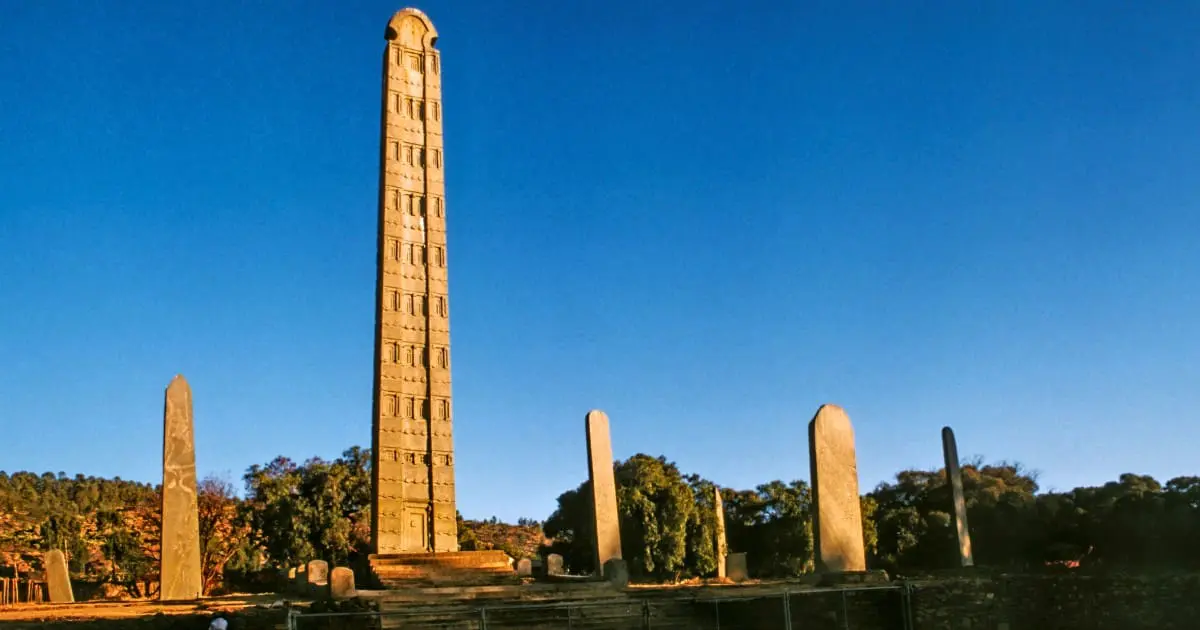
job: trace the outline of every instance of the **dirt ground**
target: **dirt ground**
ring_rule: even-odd
[[[209,621],[219,615],[226,617],[230,624],[230,630],[241,628],[280,628],[285,624],[287,611],[286,600],[277,595],[232,595],[192,602],[164,603],[152,600],[97,602],[82,602],[71,604],[24,604],[0,608],[0,628],[11,630],[30,628],[63,627],[99,629],[134,627],[141,628],[193,628],[197,630],[206,630]]]

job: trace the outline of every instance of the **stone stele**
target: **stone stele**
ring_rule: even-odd
[[[715,534],[717,569],[717,578],[726,578],[726,572],[725,559],[728,553],[723,504],[720,488],[714,487]]]
[[[605,562],[602,572],[604,579],[616,587],[623,588],[627,586],[629,582],[629,574],[627,564],[622,558],[614,557]]]
[[[328,593],[329,583],[329,570],[328,563],[323,560],[312,560],[307,563],[307,569],[306,573],[308,594],[312,597],[317,599],[322,598]]]
[[[385,29],[386,46],[382,69],[381,129],[375,317],[375,337],[372,436],[372,550],[377,555],[458,552],[455,491],[449,314],[447,235],[440,52],[435,46],[439,35],[427,15],[410,7],[394,14]]]
[[[947,426],[941,430],[945,469],[952,491],[952,516],[956,528],[960,562],[962,567],[969,567],[974,566],[972,548],[968,525],[967,513],[960,466],[955,436],[952,429]]]
[[[585,423],[586,427],[589,475],[592,492],[592,501],[595,529],[595,545],[594,558],[596,570],[602,574],[609,560],[622,558],[612,451],[608,418],[604,412],[592,409],[586,416]]]
[[[352,598],[356,595],[355,577],[353,570],[347,567],[335,567],[330,574],[329,585],[331,597],[336,600],[340,600]]]
[[[291,578],[290,588],[292,592],[303,595],[307,590],[307,578],[306,573],[307,565],[300,565],[288,573]]]
[[[533,564],[531,559],[527,558],[523,558],[516,561],[516,572],[519,577],[528,577],[533,575]]]
[[[551,576],[564,574],[563,565],[563,558],[560,554],[552,553],[546,556],[546,573]]]
[[[732,553],[727,555],[725,559],[726,577],[730,580],[736,582],[742,582],[748,580],[747,558],[745,553]]]
[[[166,388],[164,418],[163,474],[161,519],[162,526],[160,599],[164,601],[197,599],[202,593],[198,515],[197,508],[197,484],[193,432],[192,396],[189,384],[178,374]]]
[[[45,553],[43,560],[46,580],[49,592],[49,599],[51,603],[70,603],[74,602],[72,587],[69,576],[68,567],[64,553],[60,550],[55,549]]]
[[[853,429],[848,417],[842,408],[834,405],[822,405],[809,425],[809,446],[812,501],[814,508],[814,543],[818,570],[825,573],[857,572],[866,571],[866,566]]]

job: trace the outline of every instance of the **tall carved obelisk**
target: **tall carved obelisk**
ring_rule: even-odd
[[[411,7],[397,12],[388,23],[383,63],[377,269],[376,322],[372,454],[372,548],[378,554],[457,551],[449,349],[448,295],[440,59],[435,46],[438,35],[427,15]]]

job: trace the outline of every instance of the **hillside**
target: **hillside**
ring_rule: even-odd
[[[535,521],[522,519],[516,525],[500,522],[494,517],[488,520],[460,520],[460,549],[465,550],[478,550],[499,549],[516,559],[537,557],[541,545],[550,543],[543,534],[541,523]]]

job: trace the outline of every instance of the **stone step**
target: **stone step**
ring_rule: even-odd
[[[571,584],[555,584],[539,583],[519,585],[448,586],[436,587],[405,587],[380,591],[363,592],[367,596],[379,601],[381,607],[416,606],[428,604],[485,603],[496,601],[535,603],[608,599],[618,599],[625,596],[606,582],[591,582]]]
[[[494,550],[485,551],[418,553],[390,554],[373,554],[368,557],[372,566],[409,565],[424,565],[468,567],[497,566],[504,566],[511,569],[511,559],[502,551]]]
[[[491,550],[487,551],[390,554],[376,554],[368,557],[376,583],[386,588],[397,588],[412,586],[519,584],[519,579],[513,570],[510,558],[502,551]]]
[[[643,604],[623,597],[611,598],[606,600],[579,601],[574,599],[540,604],[522,604],[492,607],[482,606],[420,606],[414,605],[400,606],[390,605],[381,607],[380,627],[419,629],[430,628],[481,629],[485,627],[491,630],[502,629],[543,630],[570,628],[642,628]]]

